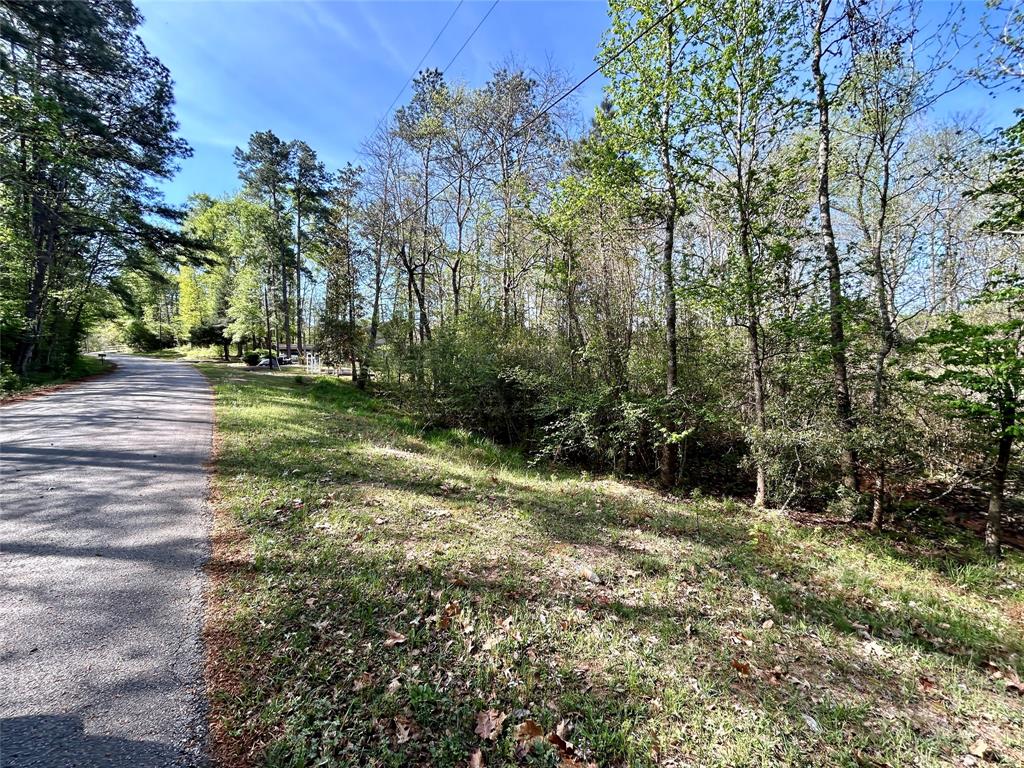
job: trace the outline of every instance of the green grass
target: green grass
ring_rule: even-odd
[[[9,395],[23,395],[30,394],[35,390],[54,386],[71,382],[111,370],[115,367],[111,362],[101,360],[94,356],[81,355],[69,369],[63,372],[52,372],[32,373],[25,377],[6,376],[2,379],[3,387],[0,391],[0,396]]]
[[[215,669],[212,707],[218,754],[226,763],[277,766],[464,766],[478,748],[486,765],[913,766],[959,765],[981,739],[1003,764],[1024,764],[1024,699],[1005,684],[1023,671],[1024,562],[1017,552],[998,565],[985,559],[976,541],[946,530],[941,538],[804,527],[733,500],[673,499],[647,489],[567,470],[531,468],[521,455],[460,431],[424,432],[416,422],[340,381],[262,375],[211,365],[201,367],[216,387],[218,450],[214,490],[221,523],[235,526],[237,558],[218,553],[212,650]],[[529,719],[574,743],[571,752],[545,741],[516,740],[517,726]],[[478,714],[492,709],[507,716],[497,738],[484,740],[476,732]]]
[[[178,360],[185,359],[193,361],[214,361],[223,359],[222,348],[217,346],[197,347],[189,345],[174,347],[146,352],[134,352],[130,354],[160,359]]]

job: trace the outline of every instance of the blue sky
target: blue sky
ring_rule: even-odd
[[[142,1],[139,5],[146,19],[141,34],[148,48],[168,67],[173,75],[181,133],[193,147],[194,156],[183,163],[180,174],[166,187],[169,201],[179,203],[195,190],[217,194],[237,188],[232,151],[254,131],[271,129],[284,139],[304,138],[332,168],[357,159],[358,145],[374,128],[454,8],[457,2],[300,2],[296,0],[257,2]],[[449,79],[483,84],[493,66],[513,55],[526,66],[543,66],[548,59],[578,80],[594,68],[594,57],[607,20],[603,1],[563,0],[556,2],[501,0],[447,73]],[[423,65],[441,67],[453,56],[491,5],[491,0],[466,0]],[[601,84],[596,78],[581,89],[580,108],[590,114],[601,98]]]
[[[195,152],[165,189],[170,203],[182,203],[191,192],[226,193],[238,187],[231,152],[255,130],[272,129],[285,140],[304,138],[332,168],[358,161],[358,145],[373,129],[456,5],[456,1],[323,0],[142,0],[138,3],[146,19],[140,34],[149,48],[172,72],[182,133]],[[447,73],[449,79],[480,85],[494,66],[513,56],[525,66],[543,67],[548,60],[575,80],[590,72],[607,19],[605,0],[501,0]],[[442,67],[455,53],[490,7],[492,0],[465,0],[424,65]],[[977,85],[959,90],[942,109],[947,114],[970,112],[996,124],[1006,124],[1016,100],[1013,93],[992,97]],[[597,76],[579,91],[578,108],[589,116],[600,99],[602,83]],[[984,4],[975,0],[967,4],[968,27],[976,25]],[[926,2],[925,18],[943,17],[946,2]]]

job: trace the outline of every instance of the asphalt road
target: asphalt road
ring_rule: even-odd
[[[204,378],[189,365],[121,356],[115,373],[46,395],[0,408],[0,748],[2,768],[122,766],[145,768],[201,765],[204,748],[205,721],[201,646],[202,566],[210,551],[206,469],[212,442],[212,395]]]

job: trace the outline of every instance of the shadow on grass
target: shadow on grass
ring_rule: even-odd
[[[811,636],[846,635],[852,642],[873,639],[950,659],[965,670],[1022,652],[1020,635],[1000,636],[970,610],[903,600],[890,606],[852,586],[844,589],[764,535],[750,511],[711,502],[668,504],[651,491],[619,492],[623,487],[525,469],[520,458],[460,433],[423,433],[411,418],[386,409],[349,385],[325,381],[306,386],[281,376],[225,386],[224,399],[243,394],[247,403],[272,409],[269,427],[263,414],[228,416],[227,428],[262,429],[254,449],[244,442],[222,452],[217,469],[271,496],[259,507],[243,496],[233,510],[259,545],[254,565],[229,579],[234,645],[229,658],[243,684],[230,695],[231,731],[267,765],[461,765],[476,748],[484,748],[488,765],[515,763],[514,724],[531,717],[549,730],[564,718],[572,723],[581,758],[603,765],[649,765],[670,747],[676,760],[706,765],[749,761],[799,765],[860,762],[860,753],[894,764],[916,758],[915,734],[930,733],[944,749],[952,740],[923,709],[912,707],[899,672],[881,655],[843,659],[822,641],[780,651],[769,631],[758,637],[749,598],[753,590],[768,599],[763,614],[808,625]],[[427,524],[427,535],[403,519],[372,527],[376,508],[359,509],[366,493],[401,494],[413,514],[436,504],[509,513],[519,527],[499,551],[468,549],[409,560],[409,543],[444,540],[441,524]],[[568,582],[524,557],[544,558],[549,548],[611,562],[610,584]],[[507,727],[492,744],[474,735],[477,713],[490,708],[509,715]],[[628,596],[639,578],[684,594],[664,603]],[[330,490],[342,495],[344,504],[287,506],[293,492],[309,498]],[[874,720],[880,701],[902,709],[902,720],[881,734]],[[637,536],[655,537],[669,548],[669,557],[630,543]],[[339,534],[316,526],[333,515],[345,525]],[[690,569],[670,557],[685,554]]]

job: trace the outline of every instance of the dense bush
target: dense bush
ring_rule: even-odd
[[[124,326],[123,337],[126,344],[134,350],[143,352],[159,350],[167,345],[158,334],[148,327],[146,323],[138,319],[132,319]]]
[[[5,393],[15,391],[19,389],[23,386],[23,381],[11,368],[7,363],[0,360],[0,392]]]
[[[190,343],[195,347],[204,347],[215,346],[219,347],[225,360],[229,358],[230,339],[225,336],[225,328],[224,324],[208,323],[203,323],[190,329],[189,337]]]
[[[460,320],[436,332],[426,354],[425,372],[430,376],[430,388],[421,388],[416,396],[422,401],[420,406],[437,424],[466,427],[480,431],[504,443],[517,443],[529,440],[536,426],[531,407],[540,395],[532,372],[543,366],[545,350],[525,331],[519,330],[514,335],[503,330],[497,316],[481,310],[465,314]],[[418,376],[419,358],[409,357],[413,380]]]
[[[719,340],[719,347],[709,345],[693,356],[693,363],[683,375],[680,388],[670,397],[665,395],[658,368],[647,366],[643,347],[638,347],[621,365],[629,373],[621,384],[609,382],[607,350],[573,350],[552,342],[548,336],[522,328],[506,329],[497,313],[474,308],[434,332],[430,344],[410,346],[401,342],[391,346],[403,373],[401,385],[390,390],[434,426],[466,428],[486,435],[502,443],[519,445],[536,458],[640,476],[654,476],[658,471],[660,449],[670,443],[680,456],[679,481],[690,484],[710,483],[746,487],[746,475],[738,477],[735,468],[747,452],[742,430],[723,399],[731,373],[719,363],[732,353],[727,342]]]

